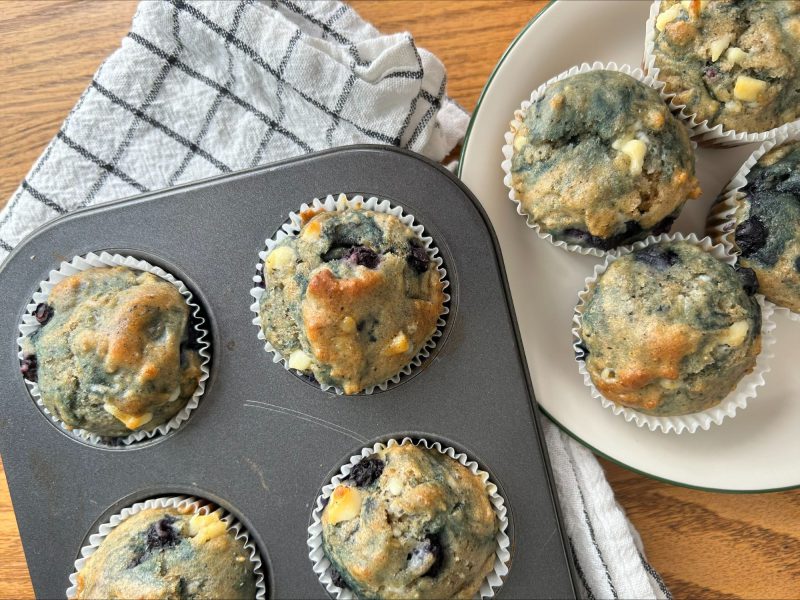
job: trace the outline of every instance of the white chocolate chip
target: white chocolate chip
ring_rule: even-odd
[[[133,415],[122,411],[108,403],[104,403],[103,409],[124,424],[128,429],[133,430],[149,422],[153,416],[150,412],[143,413],[142,415]]]
[[[740,346],[746,338],[749,330],[749,325],[747,321],[743,320],[735,323],[725,330],[720,336],[719,340],[721,344],[725,344],[732,347]]]
[[[614,369],[608,368],[604,368],[601,373],[601,378],[608,382],[612,382],[616,381],[616,373]]]
[[[762,93],[767,89],[767,82],[743,75],[737,77],[734,89],[734,98],[747,102],[757,102]]]
[[[668,23],[674,20],[680,15],[682,10],[682,6],[678,4],[675,4],[667,10],[660,14],[658,16],[656,20],[656,27],[658,31],[663,31]]]
[[[289,266],[294,265],[297,257],[295,252],[290,246],[278,246],[270,252],[265,261],[266,267],[270,270],[275,270],[285,268]]]
[[[313,360],[306,353],[301,350],[295,350],[290,354],[288,362],[289,368],[304,371],[308,370],[311,366]]]
[[[628,156],[630,160],[630,166],[629,171],[632,176],[641,174],[647,147],[645,142],[639,139],[634,139],[626,141],[618,140],[611,145],[614,149],[619,151]]]
[[[345,485],[339,485],[332,494],[329,502],[323,513],[323,518],[329,523],[334,525],[340,522],[350,520],[360,515],[361,507],[361,495],[358,490]]]
[[[394,496],[398,496],[402,493],[403,485],[401,480],[397,478],[392,478],[389,482],[387,488],[390,494]]]
[[[352,333],[356,331],[357,327],[356,321],[350,316],[345,316],[342,320],[340,326],[341,330],[346,333]]]
[[[711,53],[711,58],[712,62],[716,62],[722,54],[729,46],[733,36],[730,33],[721,37],[710,42],[709,46]]]
[[[737,47],[732,47],[727,50],[725,55],[725,59],[729,62],[733,64],[739,64],[745,59],[749,57],[748,53]]]
[[[410,347],[410,344],[408,339],[404,332],[400,331],[391,341],[386,348],[386,354],[393,355],[402,354],[408,351]]]

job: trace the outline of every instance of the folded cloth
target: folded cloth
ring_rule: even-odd
[[[384,143],[411,149],[439,161],[463,138],[470,116],[446,95],[445,68],[435,56],[417,47],[409,34],[382,35],[346,5],[335,1],[191,2],[172,0],[168,2],[141,2],[122,46],[104,62],[54,138],[0,215],[0,260],[27,234],[48,220],[78,208],[331,147],[356,143]],[[569,543],[581,584],[580,594],[589,598],[669,598],[665,585],[644,558],[640,540],[618,504],[594,456],[544,420],[543,424]]]

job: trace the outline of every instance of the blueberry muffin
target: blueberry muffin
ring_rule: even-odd
[[[660,416],[674,416],[703,411],[717,404],[735,388],[741,378],[752,370],[761,347],[761,309],[754,297],[756,283],[752,270],[737,271],[690,242],[660,242],[614,260],[590,289],[586,298],[580,331],[583,345],[577,353],[582,358],[595,386],[605,398],[644,413]]]
[[[671,113],[656,91],[628,75],[614,71],[597,70],[575,75],[549,85],[543,93],[512,126],[511,182],[522,210],[545,233],[550,233],[555,240],[590,248],[605,250],[668,231],[687,199],[700,197],[700,190],[695,174],[693,149],[686,129]]]
[[[199,514],[190,506],[146,509],[124,520],[111,531],[77,574],[77,599],[115,598],[190,599],[254,599],[256,592],[255,577],[251,561],[242,541],[236,539],[216,512],[205,515]]]
[[[800,1],[759,0],[691,1],[663,0],[655,24],[654,66],[661,70],[657,78],[666,83],[665,92],[676,94],[673,102],[686,105],[685,112],[696,115],[696,122],[708,121],[709,128],[720,125],[724,128],[745,132],[764,132],[800,118]]]
[[[343,482],[334,490],[322,514],[323,551],[333,564],[335,585],[349,588],[361,598],[473,598],[493,567],[498,523],[483,482],[458,462],[439,452],[409,444],[404,444],[385,449],[362,459]]]
[[[735,227],[732,238],[742,266],[753,269],[757,276],[760,290],[769,300],[800,314],[800,140],[778,146],[766,153],[750,170],[733,218]]]
[[[312,376],[320,383],[340,388],[349,395],[389,380],[409,364],[435,332],[437,321],[443,309],[443,287],[438,270],[414,232],[394,215],[352,208],[342,211],[309,212],[302,216],[306,222],[297,236],[285,238],[266,256],[263,267],[265,291],[260,301],[261,326],[266,338],[288,361],[289,367]]]
[[[189,309],[184,298],[172,284],[152,274],[123,267],[105,267],[86,270],[67,277],[52,288],[46,303],[36,307],[35,316],[42,326],[23,342],[23,375],[30,380],[37,380],[42,401],[48,410],[70,428],[79,428],[102,437],[126,436],[137,430],[151,430],[169,420],[185,406],[197,387],[201,373],[201,359],[190,336]]]

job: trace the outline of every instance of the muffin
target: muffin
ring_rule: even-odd
[[[725,129],[746,132],[764,132],[800,118],[800,3],[793,1],[740,0],[736,1],[693,1],[663,0],[655,23],[653,55],[654,66],[659,69],[658,79],[666,84],[664,91],[675,95],[673,103],[687,106],[683,112],[694,116],[696,122],[708,121],[707,127],[721,126]]]
[[[574,75],[548,85],[544,91],[512,125],[513,136],[509,181],[522,210],[542,234],[550,234],[554,240],[589,248],[605,250],[668,231],[688,198],[697,198],[701,194],[695,174],[693,149],[687,130],[671,113],[656,91],[627,74],[609,70],[595,70]]]
[[[734,231],[730,239],[739,255],[739,264],[753,270],[757,277],[761,293],[774,303],[800,314],[800,140],[775,147],[760,158],[747,174],[747,184],[738,195],[736,211],[733,216]]]
[[[77,574],[76,598],[81,599],[108,598],[134,598],[253,599],[256,593],[255,574],[243,542],[237,539],[216,511],[205,515],[196,512],[193,506],[184,506],[146,509],[129,517],[113,528]]]
[[[755,277],[750,270],[738,271],[717,259],[693,243],[682,241],[667,241],[652,244],[613,261],[591,286],[584,299],[579,335],[582,340],[578,358],[584,361],[593,384],[606,399],[647,414],[661,416],[676,416],[703,411],[720,403],[753,368],[761,348],[761,307],[753,296],[756,290]]]
[[[85,270],[69,276],[57,283],[50,292],[46,304],[37,305],[34,315],[42,326],[23,341],[23,375],[30,380],[38,381],[39,394],[45,407],[69,428],[78,428],[103,437],[126,436],[137,430],[149,431],[168,421],[184,407],[195,391],[201,376],[201,359],[190,336],[189,309],[183,296],[172,284],[150,273],[122,267],[103,267]]]
[[[303,217],[305,223],[298,235],[282,239],[266,256],[263,266],[265,292],[258,303],[261,325],[266,339],[287,361],[288,367],[312,376],[321,384],[336,387],[350,394],[378,385],[400,373],[420,351],[435,332],[444,301],[443,286],[438,270],[423,244],[411,229],[395,216],[368,210],[350,208],[340,211],[307,212]]]
[[[455,460],[438,451],[407,443],[386,448],[364,458],[354,466],[348,477],[334,490],[321,516],[323,549],[334,569],[333,584],[351,589],[357,596],[365,598],[473,598],[494,566],[498,521],[483,481]]]

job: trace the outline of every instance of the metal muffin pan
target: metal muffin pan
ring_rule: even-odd
[[[63,597],[80,548],[102,522],[128,504],[154,496],[181,493],[208,498],[233,513],[249,530],[262,553],[270,598],[324,598],[328,596],[311,568],[306,541],[312,507],[320,489],[352,454],[376,441],[407,435],[439,440],[467,454],[490,473],[509,507],[510,569],[498,597],[575,597],[574,571],[561,527],[544,445],[539,433],[537,412],[496,239],[482,208],[466,187],[440,166],[416,154],[381,146],[349,146],[79,211],[49,223],[21,242],[0,268],[0,340],[4,340],[0,358],[0,448],[33,585],[38,598]],[[257,336],[250,311],[252,276],[265,240],[305,201],[341,192],[386,198],[416,217],[444,256],[452,298],[445,331],[430,359],[388,390],[370,395],[338,396],[307,383],[271,360]],[[208,315],[213,355],[210,378],[199,406],[177,431],[131,447],[107,449],[83,444],[63,432],[40,411],[29,394],[19,372],[16,341],[23,310],[42,279],[63,260],[102,249],[135,255],[162,267],[188,284]]]

